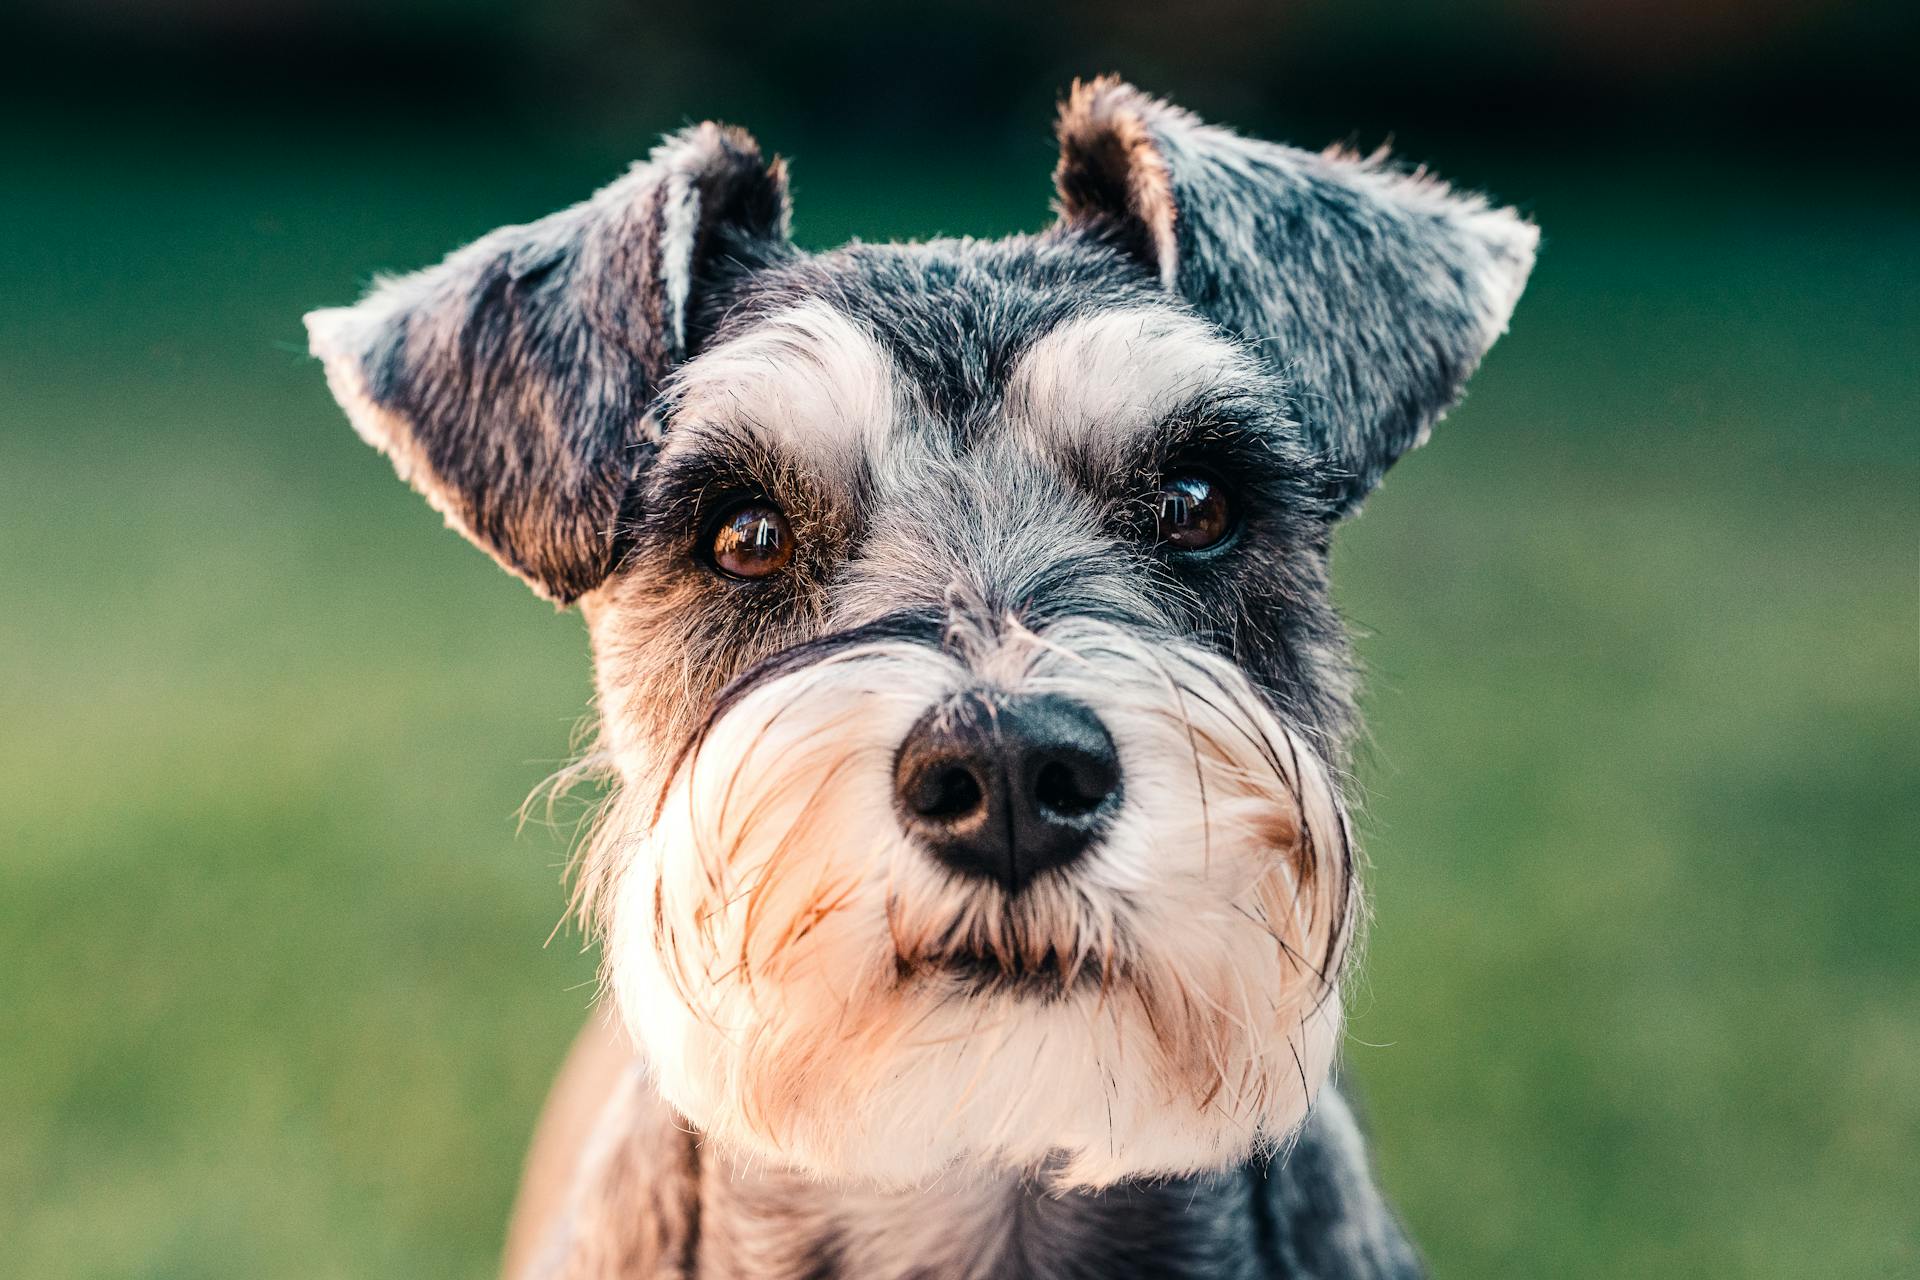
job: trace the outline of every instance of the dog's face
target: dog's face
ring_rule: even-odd
[[[605,746],[620,781],[580,873],[618,1006],[667,1097],[716,1140],[826,1175],[913,1182],[961,1161],[1047,1170],[1067,1185],[1220,1166],[1283,1137],[1303,1116],[1335,1053],[1341,976],[1360,906],[1336,771],[1353,709],[1343,634],[1326,595],[1331,528],[1443,411],[1508,316],[1532,260],[1533,231],[1508,213],[1368,162],[1250,143],[1108,81],[1078,91],[1062,115],[1061,224],[1039,237],[797,253],[786,241],[784,180],[741,135],[693,129],[585,206],[492,237],[348,310],[314,317],[315,346],[356,423],[468,534],[553,598],[580,601],[594,635]]]
[[[667,388],[664,442],[643,486],[631,552],[589,604],[610,742],[629,788],[591,856],[605,881],[611,985],[670,1096],[704,1127],[818,1169],[907,1178],[930,1174],[960,1151],[1028,1164],[1065,1151],[1070,1180],[1215,1163],[1298,1119],[1326,1067],[1340,1008],[1334,984],[1353,906],[1351,853],[1324,763],[1347,682],[1326,594],[1316,472],[1287,416],[1278,381],[1191,311],[1141,288],[1138,269],[1096,247],[855,249],[761,280],[736,321]],[[948,331],[934,348],[917,327]]]

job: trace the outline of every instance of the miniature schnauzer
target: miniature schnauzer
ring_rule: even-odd
[[[593,640],[608,802],[576,868],[577,910],[600,941],[617,1028],[589,1028],[548,1109],[509,1252],[513,1274],[549,1277],[1401,1277],[1421,1267],[1373,1182],[1354,1116],[1327,1079],[1342,1030],[1341,986],[1363,911],[1340,782],[1355,723],[1355,669],[1327,584],[1330,536],[1403,452],[1422,442],[1507,322],[1531,268],[1538,233],[1520,215],[1374,157],[1249,141],[1109,78],[1074,87],[1058,118],[1057,222],[1036,235],[802,252],[791,243],[785,171],[741,131],[706,124],[684,130],[584,204],[483,238],[419,274],[381,281],[361,304],[308,316],[313,350],[355,427],[462,532],[551,601],[580,606]]]

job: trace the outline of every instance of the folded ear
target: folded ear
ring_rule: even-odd
[[[615,537],[623,499],[656,446],[647,411],[662,380],[697,342],[701,304],[727,273],[785,251],[789,208],[783,166],[762,164],[757,143],[740,131],[702,123],[669,138],[645,162],[579,205],[530,224],[499,229],[423,272],[381,281],[356,306],[311,312],[306,318],[312,353],[324,362],[331,389],[358,431],[459,530],[548,598],[567,604],[603,581],[621,550]]]
[[[1342,514],[1369,492],[1398,455],[1422,442],[1507,323],[1532,266],[1538,233],[1513,210],[1496,208],[1425,175],[1339,151],[1314,153],[1239,137],[1110,77],[1075,85],[1057,127],[1062,150],[1055,176],[1062,225],[1103,235],[1146,264],[1164,284],[1228,331],[1252,343],[1291,387],[1294,413],[1335,474],[1328,497]]]

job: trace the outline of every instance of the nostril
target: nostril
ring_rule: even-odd
[[[979,781],[969,769],[957,763],[925,770],[914,785],[909,801],[915,813],[929,820],[949,822],[965,817],[981,807],[984,795]]]
[[[1111,780],[1090,776],[1094,771],[1086,768],[1076,769],[1064,761],[1054,760],[1043,764],[1035,777],[1034,790],[1035,799],[1041,809],[1056,816],[1070,819],[1083,817],[1099,808],[1111,794]]]
[[[1120,805],[1122,770],[1111,738],[1091,709],[1061,696],[972,697],[932,708],[906,733],[894,763],[895,805],[904,832],[937,861],[962,876],[996,882],[1008,893],[1017,893],[1038,875],[1069,865],[1095,844]]]

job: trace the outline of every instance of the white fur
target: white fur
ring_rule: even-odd
[[[674,431],[668,438],[668,450],[701,449],[709,429],[749,427],[789,446],[791,455],[828,460],[851,472],[864,455],[880,455],[901,412],[899,380],[890,358],[873,338],[853,320],[821,303],[801,303],[774,315],[744,335],[708,350],[681,371],[671,389],[677,405]]]
[[[956,1164],[1047,1171],[1061,1185],[1101,1186],[1125,1177],[1216,1168],[1283,1137],[1301,1121],[1330,1064],[1340,1024],[1339,991],[1311,968],[1332,950],[1334,980],[1353,911],[1344,819],[1324,766],[1257,699],[1232,664],[1197,649],[1153,650],[1113,628],[1074,623],[1037,635],[1012,626],[989,652],[956,657],[919,645],[873,645],[768,682],[729,711],[671,781],[657,809],[634,787],[602,832],[616,865],[608,944],[609,985],[665,1096],[708,1136],[736,1151],[820,1175],[897,1184],[922,1183]],[[928,707],[986,674],[1005,693],[1062,694],[1092,706],[1113,732],[1125,774],[1125,804],[1103,842],[1082,862],[1009,903],[998,888],[952,877],[904,836],[893,815],[892,760],[899,741]],[[957,930],[995,954],[1039,956],[1050,945],[1101,978],[1054,998],[984,992],[937,972],[900,970]]]
[[[1234,377],[1256,376],[1247,356],[1202,320],[1162,308],[1100,311],[1063,322],[1042,336],[1021,356],[1008,381],[1006,415],[1016,435],[1038,449],[1079,448],[1126,449],[1144,432],[1152,431],[1196,393]]]
[[[676,356],[684,355],[686,348],[686,310],[691,293],[693,253],[698,235],[700,196],[688,173],[697,168],[688,157],[667,173],[663,221],[658,248],[668,301],[667,310],[673,330],[672,349]]]

